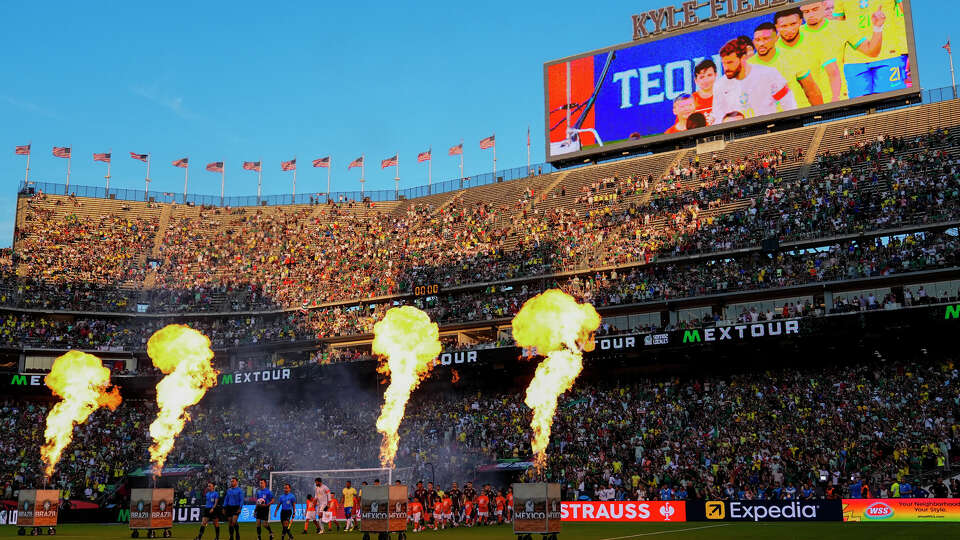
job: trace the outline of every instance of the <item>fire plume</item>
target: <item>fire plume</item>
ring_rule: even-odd
[[[547,356],[538,366],[534,377],[526,391],[525,404],[533,410],[531,425],[534,436],[532,443],[537,468],[541,469],[546,464],[546,448],[549,442],[553,420],[560,394],[570,389],[582,369],[582,352],[593,348],[592,333],[600,326],[600,316],[591,304],[578,304],[573,297],[557,289],[551,289],[528,300],[514,318],[512,324],[514,340],[522,347],[536,347],[537,353]]]
[[[156,367],[166,375],[157,385],[158,416],[149,428],[153,443],[149,449],[155,475],[159,476],[169,453],[172,449],[176,438],[183,429],[186,421],[190,418],[185,409],[199,402],[208,390],[216,384],[217,373],[210,363],[214,355],[209,339],[200,332],[185,325],[171,324],[153,334],[147,343],[147,352]]]
[[[72,350],[54,360],[50,373],[45,378],[45,384],[62,400],[53,406],[46,418],[45,443],[41,449],[41,457],[46,466],[45,475],[50,478],[64,450],[68,446],[72,439],[74,425],[82,424],[96,409],[105,406],[115,411],[122,400],[117,387],[110,388],[110,370],[104,366],[98,357],[77,351]]]
[[[390,382],[384,396],[384,404],[376,424],[377,430],[383,434],[380,452],[380,460],[383,467],[393,467],[399,441],[398,429],[405,412],[405,408],[411,393],[428,374],[434,365],[434,359],[440,354],[442,347],[440,342],[438,325],[430,321],[427,314],[411,305],[390,309],[382,320],[375,325],[372,351],[384,358],[377,371],[390,377]]]

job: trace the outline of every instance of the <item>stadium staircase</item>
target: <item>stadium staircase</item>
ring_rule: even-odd
[[[823,125],[818,126],[810,143],[804,155],[804,159],[799,172],[799,178],[810,178],[810,172],[814,163],[816,162],[819,147],[823,139],[827,126],[822,124]]]

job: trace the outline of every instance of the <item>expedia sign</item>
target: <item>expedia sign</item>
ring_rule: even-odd
[[[687,521],[694,521],[839,521],[843,521],[842,501],[837,500],[788,500],[768,501],[764,500],[744,501],[720,501],[716,500],[700,501],[691,501],[687,503]]]

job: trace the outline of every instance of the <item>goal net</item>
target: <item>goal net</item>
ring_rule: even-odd
[[[351,482],[353,487],[359,492],[362,487],[362,481],[372,486],[377,479],[383,485],[392,485],[397,479],[406,485],[410,485],[413,480],[410,476],[413,468],[392,468],[350,469],[286,471],[279,471],[271,472],[269,478],[269,488],[276,494],[282,493],[284,484],[289,483],[293,492],[297,497],[298,502],[305,501],[307,495],[313,495],[315,487],[315,479],[319,477],[337,499],[342,503],[342,491],[347,481]]]

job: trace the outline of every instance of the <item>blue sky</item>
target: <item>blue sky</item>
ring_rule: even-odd
[[[333,190],[358,189],[358,170],[346,171],[349,160],[367,154],[367,189],[393,189],[394,170],[379,170],[379,160],[400,152],[401,187],[426,184],[426,164],[415,163],[416,154],[432,146],[434,182],[459,177],[457,159],[446,154],[448,147],[464,139],[466,175],[490,172],[492,155],[478,148],[478,141],[496,131],[498,168],[525,165],[527,125],[532,127],[532,161],[544,160],[542,62],[631,40],[631,14],[668,4],[668,0],[608,0],[595,6],[567,0],[544,2],[448,2],[384,3],[358,0],[353,2],[310,2],[271,4],[260,2],[169,2],[142,7],[130,2],[54,3],[20,2],[6,5],[0,41],[5,79],[0,91],[0,165],[7,185],[0,194],[0,247],[11,244],[16,190],[24,175],[24,157],[14,155],[14,146],[32,141],[31,179],[64,182],[66,162],[49,154],[53,145],[73,146],[71,183],[102,186],[105,166],[92,161],[92,153],[113,150],[112,187],[143,189],[144,165],[127,157],[130,151],[153,154],[151,190],[182,192],[183,174],[169,163],[185,155],[191,158],[191,193],[218,194],[220,177],[201,168],[211,160],[227,162],[227,195],[256,194],[256,173],[240,170],[241,160],[264,160],[264,194],[290,193],[291,175],[280,171],[280,161],[298,156],[298,192],[324,191],[326,171],[308,166],[310,158],[333,156]],[[952,1],[914,0],[914,14],[921,84],[926,90],[951,84],[944,45],[958,10]]]

